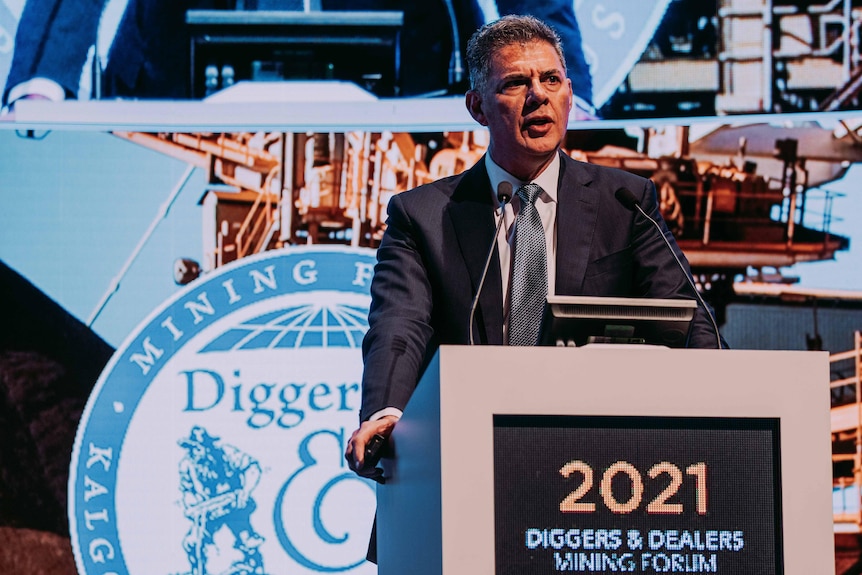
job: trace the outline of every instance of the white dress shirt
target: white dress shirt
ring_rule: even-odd
[[[509,304],[508,300],[511,281],[511,259],[515,238],[515,222],[521,203],[515,192],[522,186],[531,183],[539,185],[543,190],[536,200],[535,205],[540,216],[545,233],[548,280],[548,294],[555,294],[556,230],[557,196],[561,162],[559,154],[555,154],[551,163],[534,179],[528,182],[519,180],[504,170],[494,162],[489,153],[485,157],[486,167],[491,184],[492,194],[497,207],[495,213],[495,226],[501,216],[505,218],[504,223],[497,238],[497,244],[503,281],[504,343],[507,335]],[[502,214],[496,191],[503,180],[512,184],[513,196]]]
[[[503,341],[506,341],[509,308],[508,299],[511,281],[511,259],[515,238],[515,219],[519,211],[521,202],[515,193],[520,186],[530,183],[538,184],[543,190],[536,200],[535,204],[541,218],[545,233],[548,280],[548,294],[554,294],[555,284],[556,222],[558,184],[561,162],[559,154],[555,154],[551,163],[536,178],[529,182],[519,180],[504,170],[495,163],[488,153],[485,157],[486,167],[491,184],[491,191],[496,205],[495,214],[495,227],[501,217],[506,218],[497,237],[497,244],[500,261],[503,293]],[[496,191],[503,180],[512,184],[513,196],[502,213]],[[402,414],[401,410],[393,407],[387,407],[373,414],[368,420],[374,421],[388,415],[393,415],[400,418]]]

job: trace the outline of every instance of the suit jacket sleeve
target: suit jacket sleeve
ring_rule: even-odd
[[[403,410],[413,391],[426,361],[426,354],[434,332],[431,326],[432,304],[432,288],[419,245],[422,240],[399,195],[395,195],[389,203],[387,229],[377,253],[378,260],[371,288],[372,300],[369,316],[369,329],[363,341],[363,369],[361,421],[385,407],[395,407]]]
[[[41,77],[54,81],[64,89],[67,97],[77,96],[82,71],[90,46],[95,45],[100,17],[107,0],[27,0],[17,27],[12,63],[3,94],[3,103],[7,104],[8,92],[17,85],[37,77]]]
[[[557,257],[556,294],[573,295],[681,299],[698,299],[685,276],[690,273],[688,263],[660,214],[655,187],[650,180],[623,170],[578,162],[564,156],[559,195],[557,230]],[[688,343],[689,347],[716,348],[716,335],[707,311],[698,305]],[[645,212],[659,224],[661,234],[651,222],[638,212],[624,207],[615,197],[615,191],[621,188],[630,190]],[[682,271],[662,238],[663,234],[686,270]]]

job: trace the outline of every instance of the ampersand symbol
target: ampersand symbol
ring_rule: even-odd
[[[630,550],[638,550],[642,549],[643,544],[643,540],[641,536],[639,531],[635,530],[629,530],[627,533],[627,543]]]

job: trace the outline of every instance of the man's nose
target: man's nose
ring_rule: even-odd
[[[531,80],[528,89],[527,98],[527,102],[538,105],[544,103],[548,100],[548,94],[545,86],[540,78],[535,78]]]

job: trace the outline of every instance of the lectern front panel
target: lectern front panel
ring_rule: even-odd
[[[593,573],[756,573],[760,575],[783,575],[779,418],[698,417],[494,415],[495,575],[540,575],[564,572]]]
[[[834,571],[834,542],[832,529],[828,375],[827,353],[682,349],[614,345],[574,347],[441,346],[393,433],[397,452],[391,478],[378,492],[379,575],[540,575],[566,573],[716,573],[720,575],[823,575]]]

